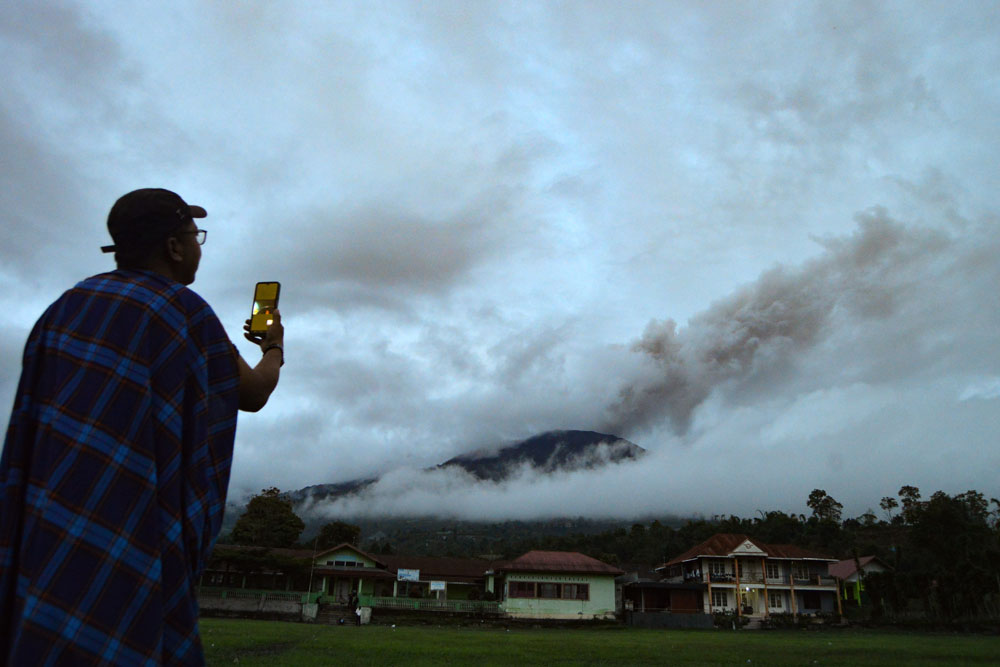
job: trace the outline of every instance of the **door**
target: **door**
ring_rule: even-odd
[[[334,583],[333,595],[336,597],[337,601],[346,604],[348,601],[353,588],[353,581],[349,579],[337,578]]]

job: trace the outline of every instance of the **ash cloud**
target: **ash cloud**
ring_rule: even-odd
[[[849,238],[816,239],[824,249],[821,255],[796,268],[777,266],[761,275],[757,280],[692,318],[688,326],[680,329],[673,320],[652,321],[631,349],[651,360],[656,372],[622,387],[604,429],[616,433],[631,434],[668,419],[679,436],[689,431],[695,412],[718,387],[730,386],[758,375],[781,376],[794,364],[798,355],[824,341],[835,321],[841,326],[892,317],[901,304],[914,296],[922,268],[940,256],[953,243],[943,232],[911,228],[891,219],[883,208],[875,208],[857,216],[858,228]]]

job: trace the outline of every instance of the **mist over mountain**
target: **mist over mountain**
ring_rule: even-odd
[[[561,430],[540,434],[515,444],[494,450],[481,450],[450,459],[429,470],[448,470],[461,469],[478,479],[499,482],[526,468],[540,473],[553,474],[583,469],[591,469],[639,458],[646,454],[646,449],[617,436],[589,431]],[[308,502],[315,503],[359,493],[379,481],[378,477],[344,482],[314,485],[286,492],[285,496],[296,505]]]
[[[438,468],[460,467],[480,480],[501,481],[508,478],[512,472],[527,465],[539,472],[554,473],[590,468],[637,459],[645,454],[646,450],[631,442],[617,436],[589,431],[566,430],[543,433],[493,453],[477,452],[455,457],[439,465]]]
[[[614,435],[590,431],[560,430],[543,433],[512,445],[491,450],[481,450],[450,459],[434,467],[412,472],[423,473],[456,473],[468,475],[474,483],[495,484],[526,472],[547,476],[551,476],[583,470],[593,470],[639,459],[648,453],[645,449],[629,441]],[[322,509],[342,499],[360,496],[380,482],[381,478],[366,478],[343,482],[313,485],[284,493],[307,524],[306,534],[327,520]],[[223,532],[229,531],[245,508],[247,498],[227,503]],[[362,517],[344,517],[358,523]],[[370,521],[378,516],[366,516],[366,521]],[[401,471],[393,471],[393,475],[399,475]]]

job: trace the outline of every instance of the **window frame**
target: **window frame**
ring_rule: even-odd
[[[529,581],[517,580],[508,580],[507,585],[507,598],[550,600],[566,600],[589,601],[590,584],[578,582]]]
[[[729,563],[728,560],[720,559],[713,559],[709,561],[709,572],[711,575],[732,576],[732,569],[728,567]]]
[[[729,607],[728,596],[728,591],[725,589],[716,589],[714,588],[711,593],[711,598],[712,607],[720,607],[727,608]],[[721,596],[721,602],[718,601],[716,596]]]
[[[531,581],[525,581],[516,580],[508,582],[507,598],[537,598],[537,582]]]

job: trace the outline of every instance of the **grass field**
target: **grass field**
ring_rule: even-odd
[[[645,630],[619,627],[595,629],[483,629],[451,627],[336,626],[208,618],[200,620],[207,665],[286,665],[290,666],[337,665],[471,665],[485,667],[492,665],[702,665],[1000,665],[1000,638],[993,636],[961,635],[927,635],[847,630],[799,631]]]

